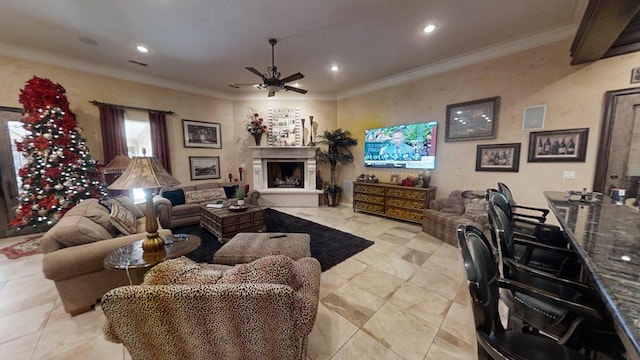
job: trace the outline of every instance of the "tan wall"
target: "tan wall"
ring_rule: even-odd
[[[569,65],[570,40],[566,40],[504,57],[339,101],[338,106],[338,125],[349,129],[362,143],[365,129],[388,124],[410,123],[435,120],[439,122],[436,169],[432,173],[432,185],[438,187],[437,197],[445,197],[454,189],[484,189],[496,186],[496,181],[502,181],[511,187],[517,200],[522,203],[541,206],[547,205],[541,193],[546,190],[559,190],[591,188],[593,181],[602,114],[604,92],[628,87],[631,70],[640,61],[640,53],[626,55],[578,66]],[[547,109],[544,130],[568,129],[590,127],[586,163],[527,163],[529,131],[522,131],[522,117],[525,106],[547,104]],[[501,96],[498,123],[498,131],[496,140],[453,142],[444,142],[446,105],[494,96]],[[476,145],[481,144],[521,142],[520,171],[516,173],[475,172]],[[343,179],[350,181],[362,173],[376,174],[383,182],[388,180],[391,169],[377,170],[365,169],[363,165],[363,146],[358,145],[354,166],[345,167]],[[577,172],[575,181],[562,179],[564,169]],[[412,171],[403,171],[401,176],[405,177]]]
[[[195,183],[190,180],[189,156],[219,156],[221,163],[221,175],[224,180],[230,172],[237,178],[239,164],[244,163],[250,166],[250,153],[246,146],[252,144],[252,139],[246,132],[244,126],[247,120],[246,115],[248,107],[254,107],[258,111],[265,114],[268,107],[300,107],[303,118],[313,115],[320,125],[319,131],[335,126],[337,115],[337,106],[335,101],[299,101],[259,100],[236,101],[226,100],[127,81],[13,58],[0,56],[0,77],[3,85],[0,89],[0,105],[4,106],[21,107],[18,98],[19,91],[32,76],[46,77],[65,87],[70,105],[82,130],[82,135],[86,138],[92,157],[103,163],[103,153],[98,108],[88,102],[94,100],[110,103],[140,107],[175,111],[167,119],[172,168],[173,175],[184,184]],[[221,123],[222,149],[184,148],[183,143],[182,119]]]
[[[98,109],[87,102],[93,100],[133,106],[172,110],[177,114],[168,117],[173,173],[184,184],[190,183],[188,156],[220,156],[222,178],[230,172],[237,176],[238,166],[243,163],[250,167],[250,153],[247,147],[253,140],[245,131],[248,108],[252,107],[261,114],[266,114],[269,107],[299,107],[303,118],[313,115],[320,125],[319,132],[337,127],[349,130],[361,143],[354,149],[355,163],[341,169],[341,181],[351,181],[361,173],[374,173],[384,181],[389,178],[390,170],[372,170],[363,168],[363,141],[364,129],[385,125],[437,120],[439,124],[437,169],[432,172],[432,185],[438,187],[438,196],[446,196],[452,189],[483,189],[496,186],[498,179],[510,185],[521,203],[545,205],[541,191],[591,188],[600,130],[604,92],[629,87],[630,70],[639,62],[640,54],[630,54],[579,66],[570,66],[568,57],[570,41],[566,40],[501,58],[338,101],[264,99],[260,100],[225,100],[152,86],[6,57],[0,57],[0,105],[21,107],[17,100],[19,91],[31,76],[47,77],[63,85],[94,158],[103,161]],[[521,131],[524,106],[547,104],[544,130],[590,127],[586,163],[527,163],[528,131]],[[445,105],[492,96],[501,96],[497,139],[484,141],[444,142]],[[519,173],[475,172],[476,145],[480,144],[522,142]],[[223,148],[219,150],[183,148],[181,118],[221,123]],[[562,180],[562,170],[576,171],[576,180]],[[323,179],[328,176],[327,168],[320,168]],[[250,170],[247,180],[251,181]]]

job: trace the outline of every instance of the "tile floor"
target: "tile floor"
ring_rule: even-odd
[[[319,306],[315,326],[309,337],[308,359],[386,359],[390,360],[415,359],[476,359],[473,319],[459,250],[422,232],[420,226],[353,212],[349,204],[336,208],[283,208],[279,210],[375,241],[374,245],[322,274]],[[41,270],[41,254],[10,261],[0,254],[0,358],[17,360],[26,359],[131,359],[126,350],[120,345],[107,342],[102,336],[101,329],[104,316],[99,306],[93,311],[73,317],[64,312],[52,281],[44,279]],[[16,242],[14,239],[0,239],[0,247]]]

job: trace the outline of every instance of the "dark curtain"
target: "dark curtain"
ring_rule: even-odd
[[[163,112],[159,112],[149,111],[149,116],[152,150],[153,155],[157,158],[166,171],[171,174],[170,156],[166,123],[166,114]]]
[[[128,155],[128,151],[126,139],[125,120],[124,116],[125,112],[122,108],[115,107],[104,104],[97,105],[100,112],[100,119],[102,135],[104,159],[104,164],[108,164],[114,157],[120,154]]]

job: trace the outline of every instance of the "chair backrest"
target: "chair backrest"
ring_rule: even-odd
[[[487,334],[504,331],[504,329],[499,319],[498,306],[499,295],[498,284],[499,275],[494,254],[488,240],[480,230],[470,225],[459,225],[457,229],[458,240],[469,285],[470,294],[473,300],[474,312],[474,317],[476,325],[476,329]]]
[[[514,206],[515,204],[512,193],[507,185],[501,182],[498,182],[498,188],[500,192],[502,192],[505,196],[508,202],[511,206]]]
[[[507,214],[503,211],[501,207],[494,202],[489,202],[489,216],[492,229],[492,233],[496,237],[492,239],[494,242],[494,246],[499,247],[503,255],[511,259],[515,259],[515,249],[513,231],[511,221]]]
[[[489,203],[493,202],[503,210],[510,220],[513,218],[513,210],[512,206],[509,202],[505,194],[500,191],[493,189],[487,189],[487,200]]]

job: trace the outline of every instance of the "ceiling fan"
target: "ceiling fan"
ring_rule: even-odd
[[[299,72],[281,79],[280,78],[281,75],[278,71],[274,58],[274,47],[277,42],[276,38],[272,38],[268,40],[272,48],[272,66],[268,67],[266,75],[261,73],[253,67],[246,67],[247,70],[259,76],[262,80],[262,84],[235,84],[229,85],[230,87],[237,88],[244,85],[253,85],[260,89],[268,89],[268,97],[274,96],[277,91],[283,90],[287,91],[291,90],[302,94],[306,94],[307,90],[287,85],[286,83],[304,78],[303,74]]]

